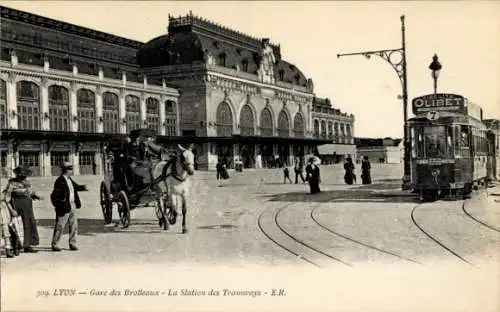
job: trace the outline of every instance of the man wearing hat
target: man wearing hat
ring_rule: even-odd
[[[52,241],[52,251],[61,251],[58,244],[67,222],[69,222],[69,244],[70,250],[77,250],[76,241],[78,226],[76,214],[76,209],[81,208],[81,202],[78,193],[80,191],[87,191],[86,186],[77,184],[71,177],[73,170],[73,165],[69,162],[65,162],[61,165],[62,173],[56,180],[54,184],[54,188],[51,195],[51,200],[56,212],[56,223],[54,229]]]

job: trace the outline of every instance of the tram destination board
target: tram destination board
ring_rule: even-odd
[[[412,105],[413,113],[416,115],[426,114],[431,111],[442,112],[446,111],[451,112],[466,114],[466,109],[465,102],[466,100],[463,96],[455,94],[446,94],[440,93],[438,94],[433,94],[417,97],[412,100]]]

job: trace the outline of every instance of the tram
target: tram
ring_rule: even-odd
[[[408,124],[410,132],[411,148],[411,177],[413,189],[420,194],[421,200],[434,200],[446,194],[457,195],[467,198],[475,187],[479,185],[486,185],[487,173],[488,146],[487,141],[487,128],[483,122],[483,112],[482,108],[460,95],[439,93],[421,96],[413,99],[412,106],[415,117],[409,119]]]

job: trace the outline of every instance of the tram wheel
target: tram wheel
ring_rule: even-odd
[[[110,198],[110,192],[108,188],[104,182],[101,182],[100,191],[100,202],[104,218],[105,224],[110,224],[112,221],[112,202]]]
[[[120,221],[122,225],[122,228],[127,228],[130,224],[130,206],[129,201],[127,195],[124,191],[120,191],[117,196],[117,200],[119,216],[120,216]]]

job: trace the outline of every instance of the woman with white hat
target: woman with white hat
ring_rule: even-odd
[[[24,252],[34,253],[38,251],[33,248],[39,245],[39,235],[33,209],[33,200],[39,200],[43,199],[33,191],[30,184],[27,179],[27,177],[30,173],[29,169],[18,165],[13,171],[16,176],[8,181],[8,184],[5,191],[5,198],[7,202],[11,204],[14,209],[21,217],[23,225],[24,237],[23,245],[24,249]]]

